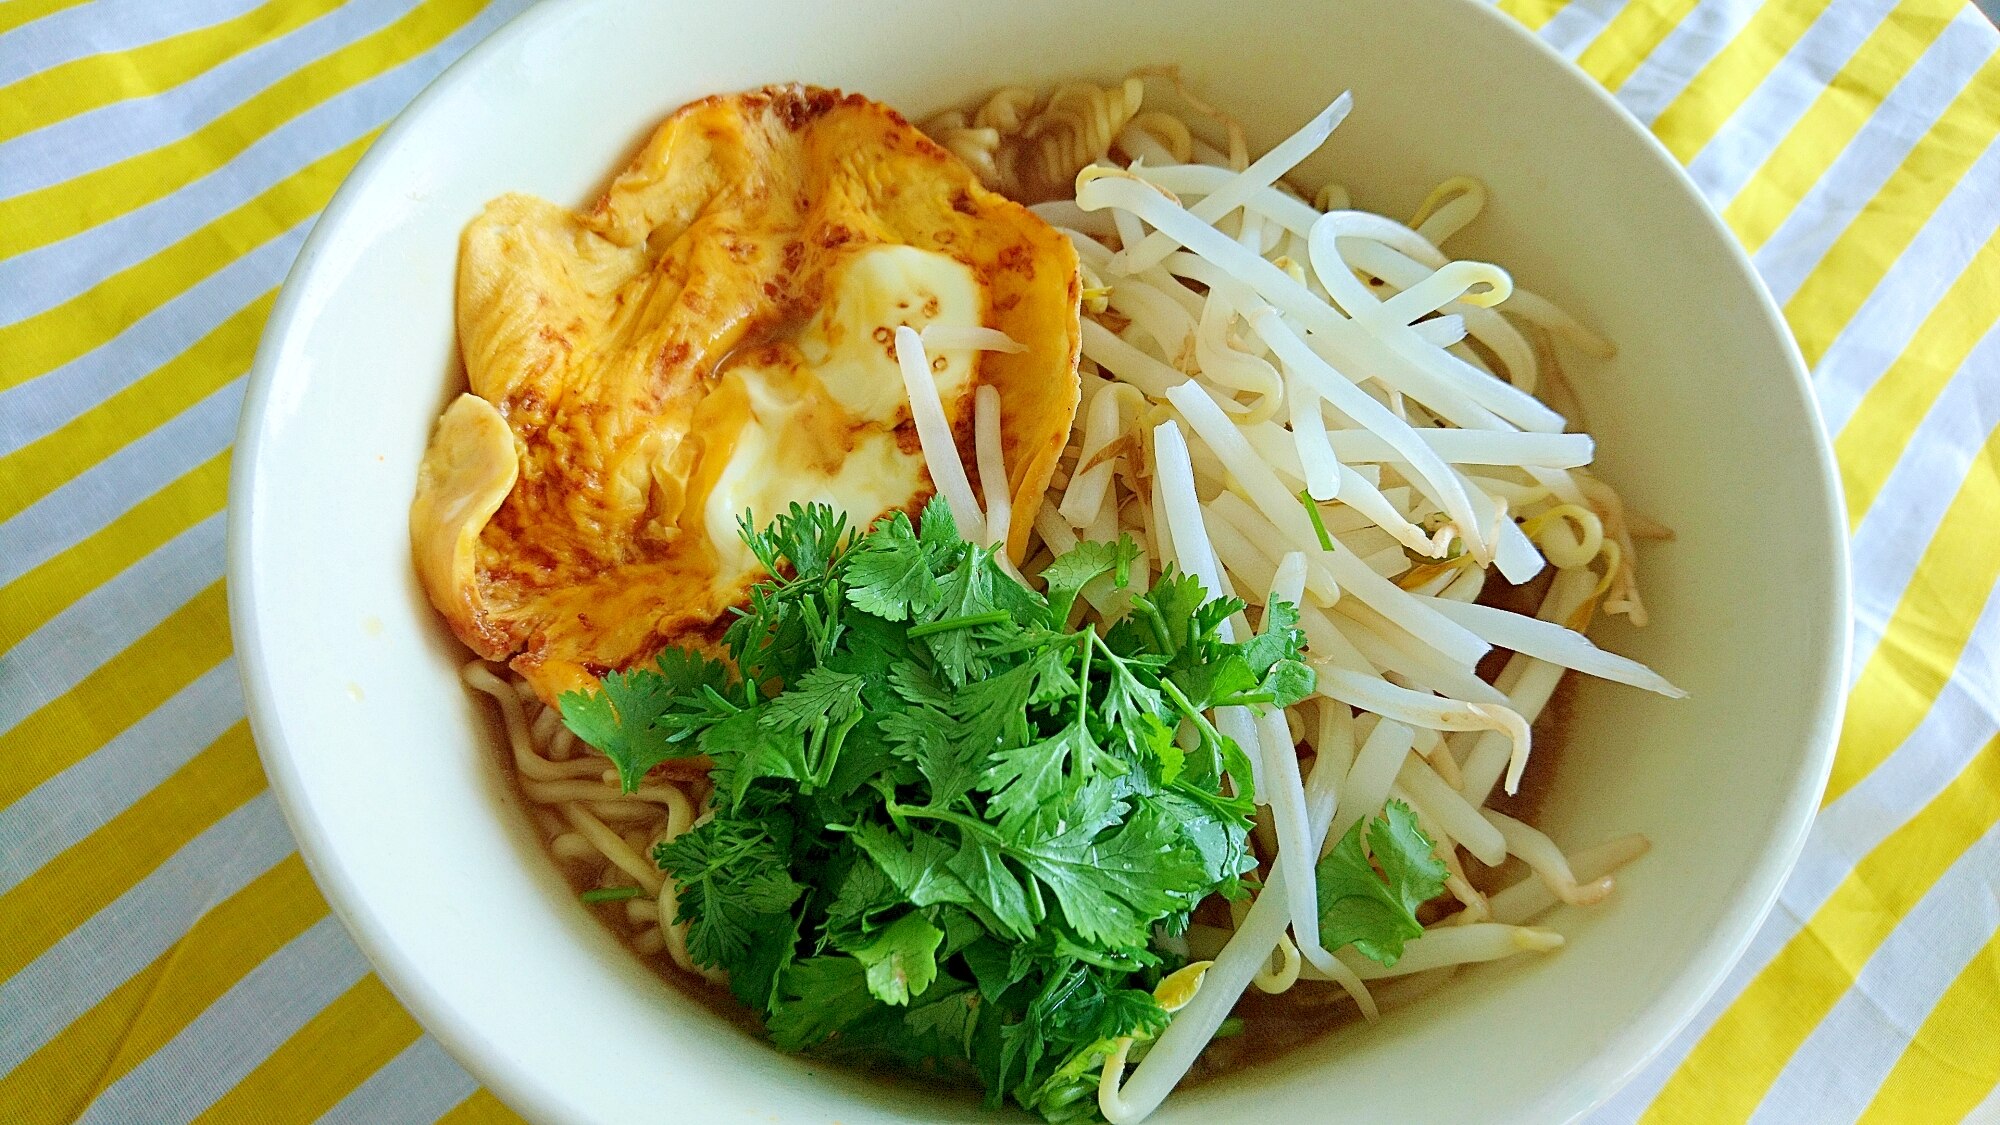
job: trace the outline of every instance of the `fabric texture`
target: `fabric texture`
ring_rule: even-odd
[[[0,1122],[513,1121],[393,1000],[326,908],[297,855],[255,758],[231,653],[222,582],[225,483],[242,382],[278,286],[318,211],[379,130],[431,78],[528,0],[0,0],[0,805]],[[1856,590],[1848,720],[1826,801],[1780,904],[1714,1000],[1592,1122],[1934,1122],[2000,1118],[2000,510],[2000,34],[1961,0],[1504,0],[1499,4],[1608,88],[1678,156],[1754,258],[1807,356],[1846,488]]]

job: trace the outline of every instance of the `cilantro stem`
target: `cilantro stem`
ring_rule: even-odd
[[[700,689],[703,696],[713,704],[724,709],[728,714],[733,714],[739,709],[722,695],[711,685],[703,684]]]
[[[623,901],[635,898],[640,894],[640,887],[624,886],[597,888],[583,891],[580,896],[582,902],[589,903],[605,903]]]
[[[994,610],[986,612],[949,618],[911,627],[906,634],[909,638],[914,639],[960,629],[1003,623],[1011,620],[1011,614],[1005,610]]]
[[[1079,678],[1077,717],[1076,722],[1080,725],[1086,722],[1089,697],[1089,677],[1092,654],[1094,647],[1089,638],[1095,638],[1095,630],[1086,625],[1082,631],[1088,636],[1081,638],[1081,667]]]
[[[1171,679],[1162,677],[1160,683],[1162,690],[1181,712],[1186,717],[1195,722],[1205,734],[1215,739],[1218,746],[1224,741],[1222,735],[1213,725],[1192,703],[1180,688]]]
[[[961,829],[1005,850],[1009,850],[1000,834],[990,825],[976,818],[948,810],[905,806],[890,800],[886,805],[893,818],[908,818],[936,820],[955,825]]]
[[[1323,521],[1320,511],[1311,496],[1309,490],[1301,489],[1298,496],[1308,515],[1322,549],[1330,552],[1335,549],[1335,544]]]
[[[817,764],[813,770],[813,784],[818,788],[824,788],[831,782],[840,751],[848,734],[862,719],[862,713],[858,709],[845,719],[829,728],[823,717],[814,721],[814,750]]]
[[[823,653],[825,649],[824,642],[826,634],[826,626],[816,602],[810,598],[804,598],[799,604],[807,631],[814,643],[816,653]]]
[[[1172,652],[1174,648],[1165,622],[1157,607],[1153,605],[1149,599],[1142,597],[1133,597],[1130,604],[1132,611],[1138,613],[1147,623],[1161,652]]]

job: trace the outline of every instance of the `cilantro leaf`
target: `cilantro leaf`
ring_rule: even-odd
[[[764,530],[758,530],[752,512],[744,512],[738,521],[739,535],[766,570],[775,577],[786,563],[801,577],[807,577],[828,567],[846,544],[848,537],[846,513],[823,504],[803,505],[793,501],[787,512],[778,514]]]
[[[865,966],[853,956],[818,956],[796,962],[780,974],[775,1002],[766,1023],[775,1044],[786,1051],[799,1051],[814,1046],[877,1009],[878,1003],[868,987]]]
[[[810,780],[813,776],[805,740],[797,734],[770,727],[761,722],[760,710],[744,710],[702,732],[699,747],[713,760],[710,777],[719,796],[731,807],[742,803],[752,783],[762,779]]]
[[[948,502],[941,494],[934,494],[927,503],[919,521],[918,533],[919,539],[934,572],[948,568],[970,546],[961,538]]]
[[[1174,678],[1196,709],[1205,711],[1218,706],[1239,705],[1245,702],[1241,697],[1258,688],[1258,676],[1247,661],[1237,652],[1229,652],[1220,659],[1200,664],[1176,674]]]
[[[954,852],[950,844],[936,836],[920,831],[901,836],[877,825],[861,825],[851,833],[852,839],[914,906],[923,907],[941,903],[969,904],[975,901],[972,893],[956,874],[946,868]]]
[[[877,916],[903,906],[908,899],[882,869],[865,854],[850,856],[845,873],[839,880],[837,892],[826,908],[827,930],[831,936],[854,935],[874,926]]]
[[[734,707],[723,697],[733,689],[727,667],[690,650],[667,649],[658,656],[655,671],[640,669],[605,674],[596,692],[564,692],[557,701],[562,717],[574,734],[609,758],[618,771],[623,791],[634,791],[648,770],[666,760],[691,756],[698,752],[687,739],[703,720],[733,713]]]
[[[1283,660],[1297,660],[1304,643],[1303,633],[1298,629],[1299,612],[1296,605],[1280,600],[1267,606],[1259,632],[1240,646],[1242,655],[1258,679],[1265,677],[1274,665]]]
[[[865,682],[861,676],[820,666],[800,676],[790,689],[758,710],[758,725],[766,731],[802,737],[805,743],[797,774],[771,774],[766,776],[793,776],[801,782],[801,792],[812,792],[829,783],[847,736],[860,719],[861,697]]]
[[[1147,943],[1151,921],[1159,915],[1190,909],[1205,883],[1202,863],[1181,842],[1177,828],[1156,805],[1147,802],[1121,826],[1099,837],[1102,823],[1078,823],[1059,836],[1013,848],[1023,866],[1051,889],[1067,922],[1086,940],[1119,948],[1140,948]]]
[[[1030,739],[1031,733],[1026,707],[1036,688],[1041,670],[1031,664],[1022,664],[986,679],[962,687],[953,698],[951,704],[956,723],[955,739],[972,751],[981,754],[1022,744]]]
[[[1138,545],[1128,534],[1113,543],[1084,541],[1046,566],[1041,576],[1046,584],[1045,594],[1052,620],[1059,624],[1067,621],[1072,607],[1081,591],[1094,580],[1107,573],[1113,573],[1115,588],[1124,588],[1130,582],[1130,564],[1138,555]]]
[[[688,945],[691,957],[701,965],[731,967],[747,954],[758,931],[771,925],[773,917],[782,918],[805,889],[789,875],[790,859],[787,842],[768,820],[717,819],[656,848],[654,860],[677,880],[679,905],[677,920],[689,923]]]
[[[859,710],[863,678],[857,675],[816,667],[789,687],[787,691],[764,706],[759,713],[759,724],[769,729],[791,733],[805,733],[821,720],[838,723],[852,717]]]
[[[1317,676],[1312,667],[1299,659],[1281,659],[1273,664],[1258,686],[1257,692],[1271,696],[1266,706],[1288,708],[1311,696],[1317,685]]]
[[[1000,941],[988,938],[969,944],[961,953],[981,995],[988,1003],[998,1003],[1008,990],[1022,979],[1023,974],[1016,970],[1008,947]]]
[[[866,969],[865,978],[868,989],[878,1000],[891,1005],[907,1005],[915,997],[923,995],[937,976],[936,954],[945,934],[918,912],[903,916],[869,941],[852,949],[852,954]]]
[[[1163,786],[1171,786],[1178,780],[1185,767],[1185,755],[1175,739],[1175,732],[1153,712],[1142,712],[1134,718],[1132,730],[1127,733],[1142,739],[1145,749],[1158,764],[1158,783]]]
[[[991,561],[990,551],[971,546],[942,579],[938,607],[926,618],[931,621],[965,618],[982,618],[999,608],[994,596],[994,581],[997,571]],[[989,665],[977,655],[987,626],[973,626],[934,633],[923,637],[917,644],[930,654],[937,669],[948,683],[959,688],[985,672]]]
[[[1156,797],[1166,814],[1178,825],[1182,838],[1202,865],[1205,879],[1227,898],[1240,898],[1240,877],[1256,869],[1256,859],[1247,846],[1250,823],[1245,809],[1222,812],[1191,797],[1183,790],[1171,790]]]
[[[917,1001],[911,1002],[906,1012],[892,1013],[893,1020],[872,1020],[856,1031],[856,1038],[867,1036],[870,1050],[885,1052],[909,1065],[970,1055],[981,1020],[976,995],[956,982],[942,978]]]
[[[950,707],[954,694],[938,684],[925,668],[913,661],[905,661],[897,664],[888,672],[886,678],[889,686],[896,696],[906,703],[924,705],[940,709]]]
[[[1193,616],[1206,598],[1198,579],[1168,567],[1146,593],[1131,597],[1131,611],[1114,632],[1136,652],[1147,652],[1171,659],[1193,642]]]
[[[1402,802],[1391,800],[1380,817],[1356,823],[1318,866],[1318,889],[1323,943],[1328,950],[1352,943],[1356,951],[1387,967],[1399,961],[1405,943],[1424,932],[1415,915],[1418,906],[1443,892],[1447,869],[1433,854],[1433,842],[1419,829],[1413,812]],[[1363,831],[1383,872],[1378,876],[1363,847]]]
[[[1087,768],[1088,757],[1099,753],[1084,724],[1076,723],[1049,738],[994,753],[986,770],[980,777],[978,786],[991,794],[986,806],[989,818],[997,815],[999,831],[1009,837],[1046,835],[1054,829],[1064,810],[1063,796],[1073,758],[1076,770]]]
[[[947,716],[932,708],[912,707],[886,715],[881,721],[882,736],[901,757],[914,763],[930,785],[932,805],[950,806],[972,789],[979,776],[979,760],[958,735],[956,724]]]
[[[843,615],[843,628],[839,647],[825,659],[818,666],[862,676],[865,682],[863,697],[874,707],[887,703],[890,692],[888,678],[892,673],[912,667],[904,626],[867,613]]]
[[[928,557],[906,514],[898,510],[880,521],[846,556],[846,596],[852,605],[890,622],[901,622],[930,611],[942,595]]]
[[[1024,881],[1006,864],[1004,852],[970,834],[964,834],[959,850],[947,861],[947,868],[969,892],[970,905],[981,914],[997,935],[1023,941],[1030,939],[1045,915],[1045,909],[1032,881]]]
[[[1159,687],[1157,669],[1143,660],[1121,656],[1107,642],[1092,640],[1093,645],[1104,664],[1105,693],[1100,706],[1103,726],[1115,743],[1122,744],[1134,760],[1144,760],[1148,754],[1171,754],[1172,763],[1163,763],[1168,775],[1178,775],[1180,755],[1177,749],[1170,749],[1172,732],[1159,720],[1166,703]],[[1166,738],[1164,745],[1160,737],[1163,730]],[[1172,781],[1172,776],[1162,778],[1163,782]]]

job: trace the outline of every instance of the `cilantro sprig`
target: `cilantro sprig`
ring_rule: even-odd
[[[1444,892],[1447,866],[1434,855],[1434,842],[1419,829],[1413,811],[1400,801],[1390,800],[1379,818],[1356,822],[1317,866],[1317,883],[1322,941],[1329,949],[1352,943],[1356,951],[1385,966],[1393,966],[1401,957],[1405,943],[1424,933],[1416,915],[1417,907]]]
[[[560,698],[565,723],[613,762],[627,791],[665,760],[705,754],[714,788],[711,819],[654,851],[653,858],[675,881],[692,959],[723,971],[783,1049],[865,1055],[962,1074],[1056,1121],[1093,1112],[1080,1087],[1089,1060],[1122,1035],[1153,1036],[1168,1020],[1149,990],[1181,961],[1160,937],[1181,932],[1204,897],[1242,898],[1255,861],[1247,845],[1252,797],[1248,757],[1205,717],[1215,706],[1290,706],[1313,689],[1293,606],[1270,606],[1268,628],[1243,644],[1222,641],[1220,627],[1243,603],[1209,596],[1194,579],[1169,571],[1145,590],[1129,590],[1133,543],[1087,543],[1047,566],[1039,594],[1006,574],[990,549],[962,541],[943,502],[932,500],[918,522],[895,512],[858,534],[830,507],[795,505],[760,531],[746,514],[739,530],[770,579],[756,585],[722,638],[727,660],[671,649],[649,667],[606,675],[599,690]],[[1327,859],[1384,892],[1344,883],[1329,907],[1363,953],[1401,948],[1371,920],[1422,887],[1377,882],[1356,835]],[[1108,581],[1131,609],[1108,629],[1069,626],[1084,588]]]

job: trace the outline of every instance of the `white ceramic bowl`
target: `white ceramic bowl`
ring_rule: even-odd
[[[235,456],[230,535],[232,620],[259,749],[313,874],[389,986],[469,1069],[530,1118],[551,1121],[987,1121],[964,1094],[883,1083],[776,1053],[650,975],[577,906],[535,843],[497,770],[483,719],[454,674],[465,654],[437,622],[415,583],[404,529],[416,468],[434,420],[457,383],[451,305],[457,234],[488,198],[513,190],[584,204],[660,117],[693,97],[793,79],[859,90],[918,116],[1004,84],[1114,75],[1168,61],[1249,125],[1253,146],[1271,144],[1346,86],[1358,105],[1316,168],[1336,166],[1363,206],[1407,215],[1429,187],[1452,173],[1484,177],[1495,201],[1459,251],[1491,256],[1619,342],[1616,361],[1572,366],[1608,479],[1679,538],[1644,550],[1642,578],[1656,624],[1606,638],[1693,691],[1680,704],[1596,683],[1586,687],[1543,825],[1573,846],[1636,830],[1656,844],[1606,906],[1556,918],[1572,941],[1559,955],[1480,969],[1416,1007],[1318,1041],[1272,1065],[1175,1095],[1157,1121],[1312,1120],[1542,1122],[1569,1119],[1606,1097],[1692,1014],[1747,943],[1795,856],[1823,786],[1837,727],[1846,639],[1846,575],[1831,461],[1793,345],[1747,262],[1667,154],[1590,82],[1501,15],[1472,0],[1281,0],[1252,7],[1186,0],[1127,5],[1056,0],[964,5],[938,0],[852,0],[836,5],[544,2],[472,52],[419,98],[358,166],[314,230],[271,317],[253,375]]]

